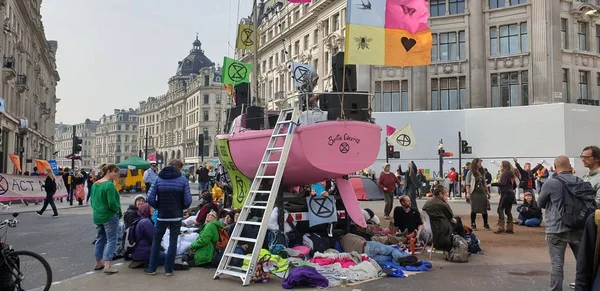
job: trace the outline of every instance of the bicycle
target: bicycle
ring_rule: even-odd
[[[0,229],[7,228],[3,236],[5,238],[0,240],[0,290],[21,291],[39,289],[46,291],[50,289],[52,282],[52,271],[48,262],[39,254],[29,251],[15,251],[11,245],[6,244],[6,239],[9,228],[15,228],[18,223],[17,219],[18,213],[12,213],[13,217],[0,222]],[[27,259],[33,259],[34,263],[41,264],[43,268],[43,272],[28,272],[22,271],[26,268]],[[30,283],[29,279],[36,279],[41,276],[42,284]],[[0,205],[1,210],[5,205]]]

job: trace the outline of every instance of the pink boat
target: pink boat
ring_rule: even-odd
[[[381,127],[375,124],[367,122],[339,120],[341,121],[326,121],[295,127],[294,138],[283,177],[282,184],[289,186],[306,185],[341,177],[373,165],[379,151],[381,131]],[[217,139],[227,139],[232,159],[237,167],[246,177],[253,179],[256,173],[272,133],[272,129],[262,130],[249,130],[241,127],[241,115],[233,121],[233,130],[231,134],[218,135]],[[276,166],[272,164],[267,171],[267,175],[274,175]],[[283,138],[279,139],[278,147],[283,145]]]

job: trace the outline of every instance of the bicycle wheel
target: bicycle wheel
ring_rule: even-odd
[[[8,254],[10,260],[16,268],[14,272],[18,274],[19,278],[16,278],[16,291],[24,291],[43,288],[40,290],[49,291],[52,283],[52,271],[48,262],[39,254],[29,251],[14,251]]]

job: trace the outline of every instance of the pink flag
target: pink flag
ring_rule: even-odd
[[[386,18],[385,16],[386,23],[385,28],[392,29],[398,29],[405,30],[413,34],[415,34],[424,30],[428,29],[429,11],[429,4],[424,0],[386,0]]]
[[[312,1],[310,0],[288,0],[289,3],[309,3]]]
[[[388,137],[392,135],[396,130],[397,129],[389,125],[386,125],[386,132]]]

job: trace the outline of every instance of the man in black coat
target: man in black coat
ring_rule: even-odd
[[[595,214],[590,215],[587,219],[577,258],[577,268],[575,286],[576,291],[589,291],[600,290],[600,282],[599,269],[600,259],[598,255],[600,251],[596,249],[597,247],[598,224],[600,224],[600,217],[595,218],[600,215],[600,210],[596,210]]]

